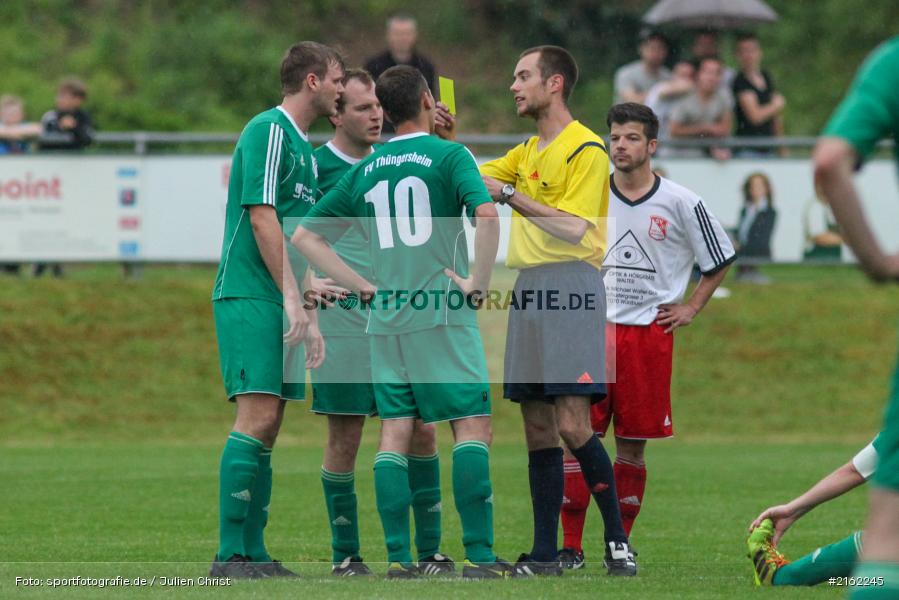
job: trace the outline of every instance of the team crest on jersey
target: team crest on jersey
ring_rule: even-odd
[[[650,215],[650,225],[648,234],[653,240],[662,241],[666,239],[668,222],[665,218],[657,215]]]

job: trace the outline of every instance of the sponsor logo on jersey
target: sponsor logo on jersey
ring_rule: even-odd
[[[648,272],[653,273],[657,272],[655,267],[648,255],[632,231],[628,230],[609,250],[603,263],[604,267]]]
[[[539,180],[540,176],[538,171],[536,170],[528,176],[528,179],[534,181]]]
[[[650,218],[649,236],[653,239],[658,241],[662,241],[666,239],[668,222],[665,218],[657,215],[651,215]]]

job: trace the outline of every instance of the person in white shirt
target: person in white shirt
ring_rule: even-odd
[[[609,226],[611,246],[603,262],[607,295],[607,398],[591,408],[592,429],[602,436],[613,422],[616,445],[615,480],[625,532],[630,532],[642,504],[646,480],[644,451],[647,440],[673,436],[670,391],[674,331],[691,323],[723,280],[737,255],[723,227],[695,193],[651,171],[651,158],[657,147],[658,118],[648,107],[634,103],[613,105],[606,120],[610,128],[610,151],[615,170],[610,182]],[[580,540],[587,503],[577,501],[584,496],[583,477],[570,476],[566,463],[565,496],[570,502],[563,504],[562,517],[566,548]],[[683,299],[695,260],[704,275],[685,303]]]

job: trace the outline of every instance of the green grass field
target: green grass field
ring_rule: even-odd
[[[870,285],[851,268],[772,267],[773,286],[730,285],[732,298],[713,301],[692,326],[678,333],[675,356],[675,439],[650,444],[648,496],[632,537],[640,553],[640,576],[632,581],[611,580],[599,567],[601,521],[593,508],[587,523],[587,569],[555,580],[466,583],[456,580],[405,582],[331,580],[328,574],[329,536],[318,476],[324,423],[300,405],[290,407],[274,458],[275,488],[268,540],[274,554],[306,575],[302,581],[241,582],[229,588],[182,587],[176,592],[185,596],[219,594],[223,597],[414,598],[429,595],[511,598],[515,597],[740,598],[772,594],[779,598],[841,597],[845,589],[755,590],[744,554],[745,525],[765,506],[789,499],[848,458],[876,432],[895,356],[895,315],[899,291]],[[66,281],[0,278],[0,478],[6,483],[5,506],[0,513],[0,597],[97,597],[103,595],[168,593],[159,578],[203,576],[217,544],[217,458],[234,414],[222,397],[208,294],[215,271],[205,267],[148,268],[138,281],[123,281],[116,266],[72,268]],[[496,550],[511,560],[530,545],[531,521],[521,423],[513,405],[495,397],[493,473],[496,502]],[[866,494],[859,489],[805,517],[780,544],[789,557],[844,536],[863,524]],[[357,469],[364,557],[379,571],[385,557],[371,484],[377,423],[370,423]],[[125,589],[16,587],[15,577],[74,577],[158,577],[153,586]],[[499,368],[503,315],[483,313],[483,331],[493,373]],[[458,521],[449,488],[445,485],[444,552],[462,558]],[[449,430],[440,428],[443,456],[449,457]],[[444,484],[450,481],[449,460],[443,461]]]

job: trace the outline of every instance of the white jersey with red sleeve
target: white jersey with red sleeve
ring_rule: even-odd
[[[688,285],[694,261],[705,275],[714,274],[736,259],[735,250],[726,232],[698,195],[686,188],[658,175],[651,190],[640,199],[629,200],[617,188],[612,175],[609,207],[610,231],[614,231],[615,242],[610,246],[603,263],[608,306],[607,318],[610,322],[626,325],[648,325],[655,320],[659,305],[681,301]]]

